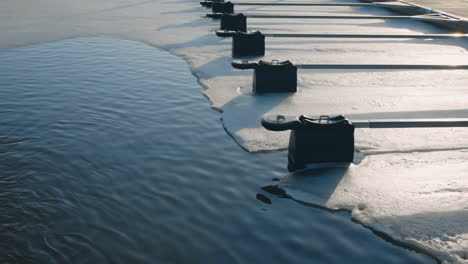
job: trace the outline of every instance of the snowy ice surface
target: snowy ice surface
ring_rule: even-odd
[[[231,68],[231,39],[216,38],[214,31],[220,26],[218,21],[201,17],[208,11],[192,0],[60,0],[2,0],[0,4],[0,50],[75,37],[103,35],[141,41],[166,49],[186,59],[201,82],[208,89],[204,92],[212,101],[213,107],[223,110],[223,124],[234,139],[245,149],[252,152],[285,149],[289,132],[269,132],[260,127],[260,118],[266,114],[300,115],[343,114],[352,119],[419,118],[468,117],[468,71],[419,71],[299,70],[297,94],[251,95],[252,70],[240,71]],[[286,175],[280,184],[296,199],[333,208],[345,208],[351,210],[355,219],[398,240],[420,247],[445,261],[468,264],[468,129],[458,128],[435,129],[361,129],[356,132],[356,147],[359,154],[355,163],[346,168],[324,168]],[[323,63],[468,64],[467,40],[361,39],[306,39],[266,38],[267,51],[264,60],[290,60],[296,63]],[[372,33],[376,34],[413,33],[447,33],[442,30],[414,20],[260,19],[248,19],[248,29],[260,30],[264,33]],[[391,13],[378,8],[330,7],[306,7],[236,6],[237,12],[330,15],[360,14],[365,15],[383,15]]]

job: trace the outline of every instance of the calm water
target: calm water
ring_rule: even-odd
[[[272,184],[272,178],[286,176],[286,153],[262,154],[248,154],[236,145],[222,128],[219,114],[209,108],[209,103],[201,94],[202,90],[182,60],[166,52],[138,42],[103,38],[84,38],[9,50],[0,54],[0,263],[352,263],[431,263],[430,258],[395,246],[377,237],[368,230],[352,222],[346,213],[331,213],[266,194],[274,202],[268,205],[256,199],[261,187]]]

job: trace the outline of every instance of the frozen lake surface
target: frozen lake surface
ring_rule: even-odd
[[[182,153],[197,153],[209,143],[220,151],[207,153],[225,161],[216,171],[237,171],[237,177],[225,177],[235,195],[252,198],[242,192],[257,193],[260,186],[273,184],[270,179],[277,176],[281,181],[277,183],[293,198],[315,205],[352,210],[352,218],[405,244],[410,244],[442,259],[457,263],[466,263],[468,258],[468,151],[468,129],[428,129],[358,130],[356,134],[357,160],[348,168],[313,170],[305,174],[286,174],[286,152],[249,155],[243,152],[222,132],[213,127],[224,128],[242,148],[252,152],[261,152],[285,149],[289,134],[269,132],[260,127],[260,118],[266,114],[300,115],[343,114],[351,119],[384,118],[425,118],[468,117],[467,71],[379,71],[299,70],[297,94],[251,96],[252,72],[231,69],[231,40],[216,37],[213,31],[219,27],[219,21],[201,17],[205,10],[200,8],[197,1],[105,1],[42,0],[40,4],[29,1],[1,1],[0,6],[0,31],[3,37],[0,46],[2,50],[15,47],[83,36],[104,35],[145,42],[165,49],[183,58],[206,89],[204,93],[223,114],[199,111],[194,119],[201,123],[206,118],[222,119],[222,127],[218,120],[201,132],[185,131],[183,138],[198,137],[203,134],[219,133],[219,139],[208,139],[194,145],[191,152],[176,149]],[[265,60],[291,60],[296,63],[323,63],[468,64],[467,44],[466,40],[362,39],[283,39],[268,38]],[[249,29],[270,33],[371,33],[375,34],[448,33],[442,30],[423,23],[410,20],[302,20],[248,19]],[[322,7],[309,8],[299,7],[238,6],[236,10],[245,12],[326,15],[388,15],[393,13],[378,8]],[[33,131],[37,117],[28,112],[23,122],[13,115],[12,124]],[[175,89],[159,90],[167,100],[193,100],[170,95]],[[3,75],[9,82],[26,80],[17,72]],[[18,58],[8,54],[8,63],[1,62],[7,73]],[[83,53],[83,45],[75,46],[71,40],[65,49]],[[282,208],[284,214],[305,214],[303,206],[301,210]],[[22,55],[24,49],[6,51],[16,52],[23,62],[35,57]],[[146,168],[127,161],[134,170],[146,175]],[[158,122],[159,115],[145,112],[140,116]],[[186,168],[180,167],[179,181],[188,181]],[[260,166],[254,178],[244,176],[254,171],[248,166]],[[167,113],[164,106],[146,111],[157,113]],[[132,140],[155,140],[136,133]],[[87,97],[100,85],[90,82]],[[51,97],[47,94],[27,99],[41,101]],[[58,59],[53,49],[42,58]],[[111,108],[105,105],[95,112],[105,113]],[[101,97],[96,95],[94,105],[103,105]],[[52,108],[49,113],[59,116],[59,108]],[[308,216],[295,221],[306,222],[314,217]],[[159,154],[163,157],[172,149],[168,147]],[[193,96],[198,96],[201,91],[197,85]],[[182,161],[171,156],[166,162]],[[133,58],[129,56],[122,59],[133,63]],[[278,199],[273,204],[291,202]],[[140,107],[126,112],[136,114]],[[193,177],[188,183],[193,184],[199,177]],[[219,156],[228,153],[240,157]],[[124,160],[137,158],[127,154]],[[118,151],[106,146],[109,153]],[[176,109],[184,110],[185,102]],[[166,115],[169,124],[174,119]],[[229,144],[233,150],[224,151]],[[199,184],[205,188],[213,188],[209,185]],[[288,255],[287,262],[295,262]],[[25,86],[36,86],[36,81]],[[174,127],[185,125],[174,122]],[[151,80],[158,84],[152,73]],[[121,109],[120,104],[110,106]],[[63,152],[71,156],[70,149]],[[124,55],[120,49],[115,54]],[[123,114],[116,110],[115,116]],[[205,100],[200,107],[209,103]]]

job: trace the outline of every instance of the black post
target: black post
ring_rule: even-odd
[[[224,14],[221,16],[220,29],[222,30],[231,31],[235,31],[246,32],[247,30],[247,21],[246,16],[241,13],[237,14]]]
[[[212,7],[213,3],[216,2],[224,2],[224,0],[214,0],[210,1],[204,1],[200,2],[200,5],[206,7]]]
[[[230,14],[234,13],[234,5],[230,2],[214,2],[212,6],[212,12],[215,13],[219,13]]]
[[[279,62],[277,61],[273,61],[270,63],[261,61],[260,60],[254,69],[253,84],[253,93],[289,93],[297,91],[297,67],[293,65],[290,61]]]
[[[232,44],[232,57],[237,58],[247,56],[263,56],[265,53],[265,36],[261,32],[257,31],[249,33],[241,32],[236,32],[233,37]]]
[[[288,164],[288,170],[292,171],[305,168],[307,164],[329,162],[352,162],[354,157],[354,128],[405,128],[458,127],[468,127],[468,119],[462,119],[458,118],[452,119],[407,119],[385,120],[357,120],[352,123],[347,120],[343,115],[333,117],[325,116],[320,116],[320,118],[313,118],[302,115],[300,117],[290,116],[276,115],[274,116],[265,116],[262,120],[262,126],[268,130],[273,131],[282,131],[291,130],[289,143]]]
[[[324,122],[318,121],[310,121],[310,126],[304,125],[291,131],[288,151],[288,170],[292,171],[305,168],[307,164],[313,163],[332,162],[352,162],[354,157],[354,127],[345,117],[339,116],[338,117],[330,118]]]
[[[325,116],[315,119],[301,115],[299,118],[288,119],[283,116],[277,116],[276,119],[263,119],[262,124],[266,129],[274,131],[280,131],[291,130],[288,151],[288,170],[293,171],[305,168],[307,164],[313,163],[334,162],[352,162],[354,157],[354,127],[343,115],[333,117]]]

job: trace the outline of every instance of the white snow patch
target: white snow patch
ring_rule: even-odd
[[[329,168],[313,169],[299,173],[292,173],[282,180],[280,185],[287,190],[288,194],[299,200],[314,203],[332,208],[345,208],[351,210],[353,217],[368,226],[391,235],[395,238],[431,251],[445,260],[457,263],[467,263],[462,258],[467,250],[468,222],[468,211],[467,207],[468,195],[468,163],[468,151],[446,151],[399,153],[391,153],[367,156],[359,165],[351,165],[347,168]]]

